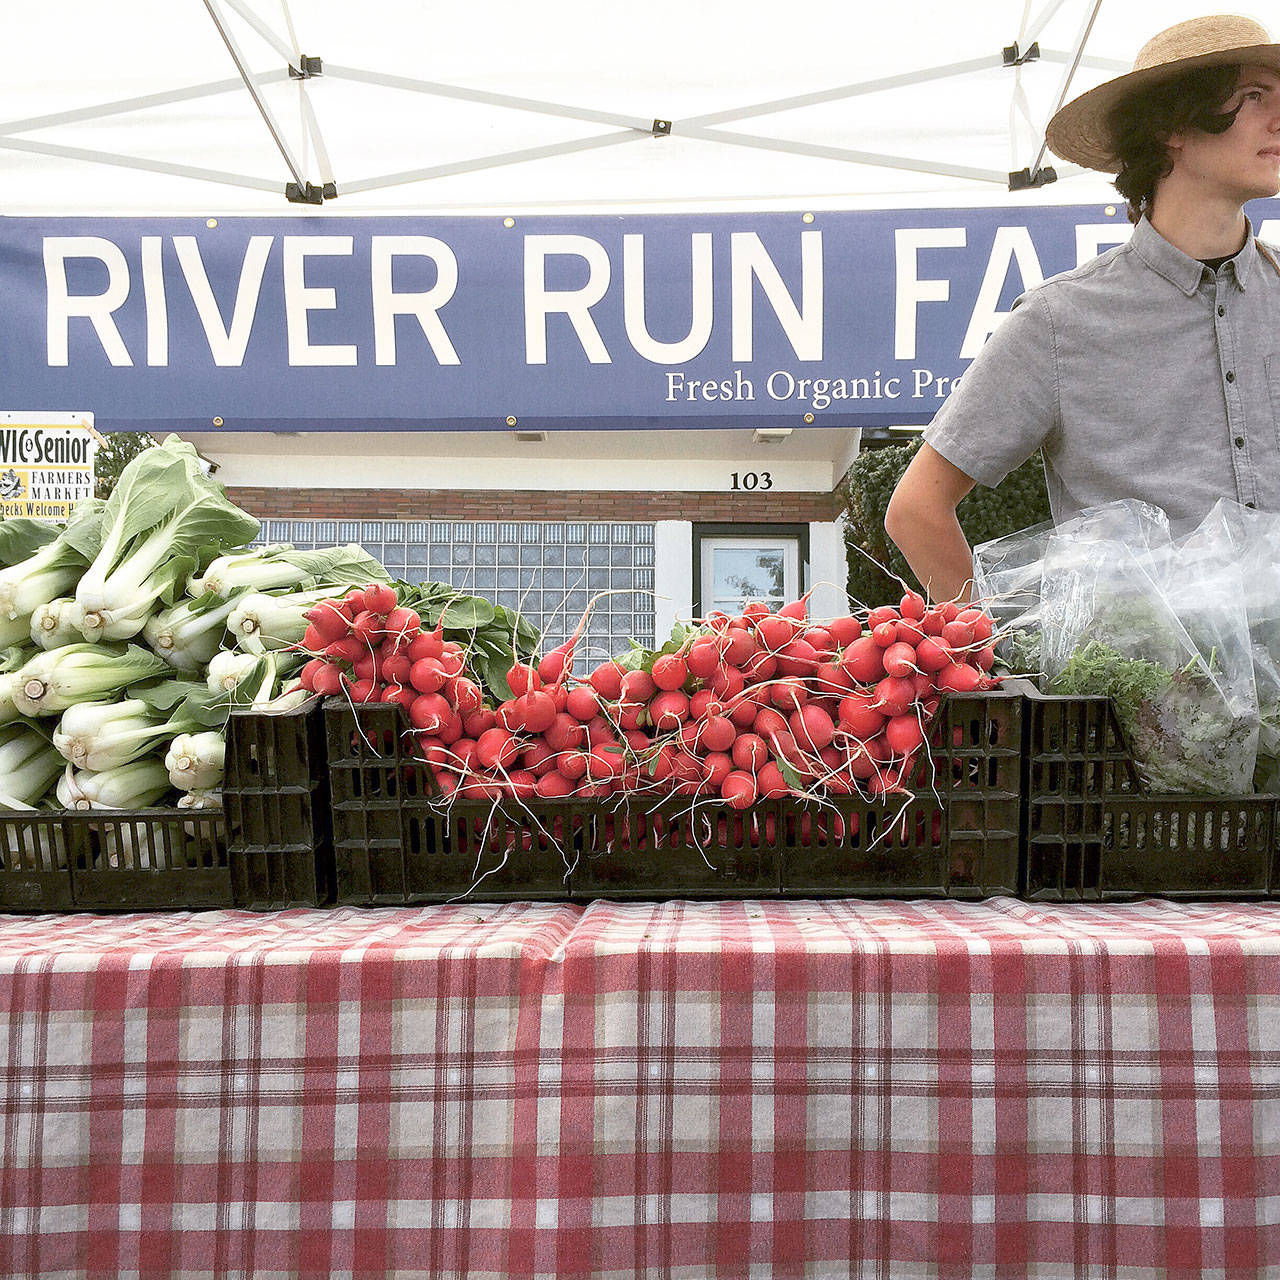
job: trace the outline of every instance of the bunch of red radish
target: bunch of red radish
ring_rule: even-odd
[[[473,799],[603,797],[617,793],[706,797],[745,809],[761,798],[804,793],[879,796],[908,789],[941,694],[992,688],[992,624],[987,614],[952,603],[929,608],[921,596],[908,592],[899,605],[810,625],[804,598],[773,612],[762,604],[749,604],[740,616],[711,615],[674,653],[655,655],[644,670],[606,661],[580,678],[572,670],[580,631],[534,667],[516,663],[506,677],[512,696],[492,708],[484,706],[473,683],[459,699],[461,654],[451,663],[418,658],[392,699],[406,705],[417,749],[440,793]]]
[[[354,703],[396,703],[415,715],[420,727],[438,728],[481,707],[484,698],[479,685],[465,674],[466,656],[463,646],[443,638],[443,614],[435,629],[424,633],[418,612],[400,605],[395,589],[388,584],[375,584],[349,591],[345,597],[322,601],[303,615],[309,624],[299,647],[313,655],[300,672],[301,687],[323,695],[342,695]]]

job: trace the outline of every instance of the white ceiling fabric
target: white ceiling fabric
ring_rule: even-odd
[[[1001,174],[1032,165],[1067,68],[1061,57],[1074,48],[1096,0],[901,0],[893,4],[822,0],[787,6],[728,0],[653,0],[642,6],[581,0],[529,3],[385,0],[359,5],[326,0],[77,0],[41,5],[12,0],[0,10],[0,214],[165,213],[332,214],[664,210],[794,207],[836,208],[1080,203],[1115,199],[1106,176],[1077,173],[1037,191],[1010,193],[1005,184],[775,151],[680,135],[683,120],[975,59],[998,63],[1001,50],[1050,13],[1038,40],[1046,58],[1015,71],[996,65],[954,76],[707,126],[844,151],[870,152]],[[221,15],[254,74],[281,76],[283,43],[322,60],[330,73],[303,83],[281,79],[262,88],[262,97],[307,180],[322,182],[322,166],[304,128],[302,97],[307,97],[330,159],[339,197],[318,208],[284,201],[289,169],[247,90],[37,130],[11,126],[38,116],[238,77],[209,10]],[[1204,10],[1176,0],[1102,0],[1071,88],[1072,95],[1115,75],[1154,31]],[[623,124],[578,120],[363,83],[332,73],[340,67],[557,104],[623,119]],[[259,190],[12,149],[4,140],[107,152],[247,176],[271,187]],[[620,133],[624,142],[355,193],[360,181]],[[624,125],[658,118],[672,120],[671,137],[652,137]],[[1019,83],[1035,130],[1011,109]],[[253,30],[236,5],[276,34],[275,46]]]

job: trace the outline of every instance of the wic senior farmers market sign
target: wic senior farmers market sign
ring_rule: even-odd
[[[372,430],[801,425],[864,426],[927,422],[1021,291],[1126,239],[1130,226],[1117,206],[762,214],[395,218],[0,218],[0,407],[28,411],[75,410],[93,413],[99,430],[138,426],[236,430],[368,429]],[[1280,200],[1249,209],[1262,233],[1280,231]]]
[[[17,517],[66,522],[75,503],[93,495],[95,484],[95,457],[100,438],[93,426],[90,415],[56,414],[37,415],[0,412],[0,518]]]

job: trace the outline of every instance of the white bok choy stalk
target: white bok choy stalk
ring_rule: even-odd
[[[76,587],[76,598],[84,610],[82,633],[90,640],[126,639],[139,633],[157,605],[171,604],[207,546],[243,546],[257,534],[260,522],[228,501],[221,487],[203,473],[194,447],[172,436],[139,454],[124,468],[104,509],[101,546]]]
[[[185,791],[178,797],[177,806],[180,809],[220,811],[223,806],[221,792],[217,789]],[[193,821],[183,822],[183,831],[193,841],[199,841],[203,833],[198,829],[204,824]],[[202,850],[198,844],[194,850],[196,857],[189,859],[192,865],[199,865]]]
[[[183,823],[181,836],[170,826],[156,827],[142,821],[133,822],[126,819],[103,824],[101,832],[103,849],[100,861],[113,868],[140,869],[173,869],[193,867],[212,865],[213,848],[206,830],[203,842],[199,842],[196,834],[198,823],[190,820]]]
[[[102,700],[137,682],[168,674],[170,669],[163,659],[138,646],[82,644],[69,645],[37,654],[18,670],[12,686],[13,701],[21,714],[32,717],[59,713],[80,702]]]
[[[206,685],[212,693],[220,695],[232,694],[233,701],[239,701],[235,693],[241,683],[250,679],[254,672],[258,671],[262,660],[260,656],[252,653],[239,653],[229,650],[222,650],[210,660],[206,674]]]
[[[305,697],[285,706],[275,706],[282,696],[290,696],[302,686],[294,681],[282,694],[276,686],[304,665],[305,655],[270,650],[262,654],[241,653],[225,650],[211,658],[206,675],[206,684],[211,693],[220,697],[230,695],[229,705],[257,710],[285,710],[302,703]]]
[[[8,849],[5,854],[12,857],[7,863],[0,857],[0,866],[13,871],[65,869],[68,860],[65,839],[61,825],[55,826],[51,823],[28,823],[24,821],[8,828]],[[0,793],[0,811],[8,810],[35,813],[43,812],[33,805],[19,801],[11,795]]]
[[[181,708],[168,719],[156,715],[148,703],[140,699],[128,699],[118,702],[79,703],[66,710],[53,734],[53,744],[63,758],[78,768],[101,772],[136,760],[177,734],[205,727],[201,719]]]
[[[201,827],[206,827],[208,822],[183,822],[182,829],[192,841],[191,852],[188,856],[188,863],[194,867],[200,865],[202,856],[209,857],[209,838],[206,831],[201,831]],[[220,809],[223,804],[223,794],[219,791],[183,791],[182,795],[178,796],[178,809]]]
[[[17,677],[17,672],[0,672],[0,726],[13,722],[21,717],[22,713],[18,711],[13,698],[13,690]]]
[[[234,706],[249,708],[256,711],[270,708],[278,698],[283,684],[287,677],[298,670],[303,664],[303,656],[282,651],[270,650],[257,658],[257,666],[246,673],[231,695]]]
[[[165,765],[170,783],[181,791],[210,790],[222,784],[225,760],[225,741],[221,733],[210,730],[192,734],[181,734],[174,738],[165,757]]]
[[[73,598],[59,597],[36,608],[32,615],[29,631],[31,640],[38,646],[46,651],[69,644],[83,642],[83,636],[80,628],[83,617],[83,609]]]
[[[14,704],[12,692],[17,670],[34,655],[34,651],[15,646],[0,651],[0,725],[6,724],[22,716]]]
[[[221,649],[228,617],[238,600],[241,592],[226,599],[207,594],[197,600],[183,600],[149,618],[143,628],[143,635],[150,647],[173,667],[185,671],[194,671],[207,665]]]
[[[171,788],[164,762],[157,757],[151,756],[105,771],[74,770],[70,764],[65,764],[64,773],[57,783],[56,796],[64,809],[140,809],[150,807]]]
[[[275,595],[251,592],[242,597],[228,618],[228,629],[239,645],[248,652],[260,654],[268,650],[284,649],[299,644],[309,624],[303,614],[320,601],[328,597],[330,593],[324,589]]]
[[[6,796],[25,804],[33,804],[46,794],[63,765],[63,760],[43,732],[20,721],[0,727],[0,788]]]
[[[218,556],[212,560],[202,572],[193,573],[186,583],[186,595],[194,600],[210,594],[225,598],[249,590],[267,590],[294,586],[305,576],[285,561],[276,561],[278,553],[291,550],[291,544],[278,542]]]
[[[75,588],[101,540],[106,504],[97,499],[86,499],[77,504],[67,525],[58,536],[18,563],[0,570],[0,619],[9,625],[0,627],[0,643],[14,643],[6,635],[18,620],[26,619],[22,631],[30,635],[31,616],[36,609]]]
[[[286,681],[280,693],[267,700],[258,700],[252,703],[253,710],[258,713],[269,714],[281,714],[298,708],[317,695],[303,687],[300,680]]]
[[[222,808],[222,799],[221,792],[216,789],[199,789],[185,792],[178,797],[177,808],[218,810]]]
[[[187,593],[194,598],[209,592],[223,597],[245,590],[265,592],[325,587],[329,595],[338,590],[391,580],[384,567],[358,544],[350,544],[307,551],[285,544],[272,544],[244,553],[221,556],[211,562],[203,574],[193,576],[187,583]]]

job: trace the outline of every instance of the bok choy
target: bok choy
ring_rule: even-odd
[[[18,712],[33,717],[61,712],[79,702],[99,700],[114,695],[134,683],[167,674],[170,669],[163,659],[138,646],[86,644],[80,642],[37,654],[18,670],[11,688],[11,695]]]
[[[122,472],[104,510],[101,546],[76,586],[76,599],[84,609],[83,634],[90,640],[126,639],[139,633],[156,606],[172,603],[208,546],[243,546],[257,534],[260,522],[228,501],[219,485],[203,474],[195,448],[171,435],[160,444],[137,455]]]
[[[17,646],[13,646],[0,651],[0,726],[15,720],[21,715],[14,703],[12,693],[17,671],[34,655],[34,651]]]
[[[7,517],[0,521],[0,567],[7,567],[15,565],[35,554],[41,547],[57,538],[61,531],[61,526],[27,517]]]
[[[183,600],[149,618],[143,627],[143,635],[150,647],[173,667],[183,671],[194,671],[207,665],[220,650],[225,636],[227,619],[240,598],[238,594],[225,599],[207,593],[198,600]]]
[[[244,553],[221,556],[211,562],[203,574],[193,576],[187,586],[188,594],[196,598],[206,591],[223,597],[242,591],[298,590],[320,587],[336,590],[391,580],[382,565],[359,545],[353,544],[307,551],[285,544],[272,544]]]
[[[281,696],[281,683],[303,665],[303,656],[279,651],[270,651],[260,654],[223,651],[210,660],[206,678],[207,687],[214,695],[230,695],[230,705],[260,709]]]
[[[78,768],[101,771],[131,762],[178,734],[203,727],[203,721],[181,707],[169,719],[157,718],[146,701],[132,698],[110,703],[99,702],[79,703],[66,710],[53,734],[53,745],[63,757]]]
[[[52,540],[18,563],[0,570],[0,618],[12,624],[19,619],[28,619],[22,629],[29,632],[31,615],[36,609],[75,587],[100,542],[106,504],[96,499],[86,499],[77,504],[65,529]],[[0,636],[8,629],[0,628]]]
[[[176,788],[183,791],[210,790],[222,784],[225,759],[225,740],[220,733],[211,730],[192,734],[182,734],[174,738],[165,757],[165,764],[170,782]]]
[[[63,765],[62,759],[44,734],[34,727],[18,722],[0,727],[0,791],[20,803],[31,804],[43,796]]]
[[[80,626],[84,613],[74,598],[60,597],[38,607],[33,613],[30,625],[30,637],[35,644],[46,651],[73,643],[81,642],[83,638]]]
[[[76,770],[67,762],[55,792],[62,807],[68,809],[137,809],[150,807],[171,788],[164,763],[156,757],[147,757],[106,771]]]
[[[308,591],[276,595],[252,592],[242,596],[228,618],[228,629],[242,648],[251,653],[282,649],[299,644],[305,634],[308,623],[305,613],[330,594],[326,588]]]
[[[39,822],[28,825],[11,824],[7,833],[9,845],[6,854],[11,860],[7,863],[0,858],[0,866],[19,871],[64,869],[67,864],[67,854],[65,828],[60,824]],[[13,796],[0,792],[0,810],[21,811],[31,813],[40,813],[36,806],[19,800]]]

